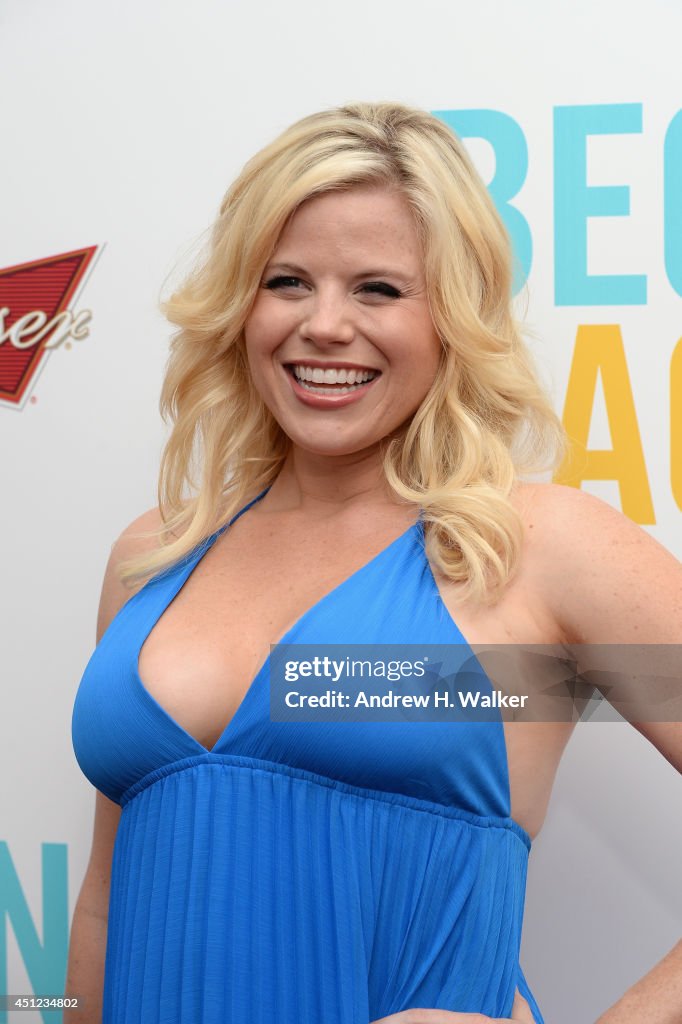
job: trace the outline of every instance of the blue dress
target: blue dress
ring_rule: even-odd
[[[518,962],[531,837],[510,815],[509,777],[502,720],[480,722],[276,722],[270,717],[268,656],[235,714],[210,752],[180,726],[144,688],[138,672],[138,655],[146,637],[218,535],[267,493],[268,487],[190,554],[148,581],[118,612],[89,658],[73,707],[72,738],[76,759],[89,781],[122,809],[113,852],[105,964],[103,1024],[363,1024],[414,1006],[509,1017],[517,985],[539,1024],[544,1021]],[[402,643],[467,644],[441,600],[424,549],[422,518],[307,611],[282,638],[287,643]]]

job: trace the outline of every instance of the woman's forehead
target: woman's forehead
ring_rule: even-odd
[[[274,255],[285,260],[289,249],[292,261],[296,256],[293,251],[303,247],[309,252],[331,248],[337,249],[340,254],[348,250],[375,253],[384,251],[388,254],[398,255],[395,250],[411,250],[418,247],[417,227],[407,201],[398,193],[385,188],[374,187],[353,189],[341,192],[329,192],[309,198],[297,208],[282,231],[275,247]]]

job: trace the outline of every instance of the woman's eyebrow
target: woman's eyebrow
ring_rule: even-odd
[[[275,269],[285,270],[299,274],[306,274],[307,272],[304,268],[292,263],[278,262],[268,263],[266,268],[269,272]]]
[[[374,277],[395,277],[405,281],[409,279],[409,275],[403,270],[384,266],[366,269],[354,275],[355,278]],[[283,262],[279,262],[268,263],[266,270],[270,272],[276,269],[299,274],[307,275],[309,272],[303,267],[295,263]]]

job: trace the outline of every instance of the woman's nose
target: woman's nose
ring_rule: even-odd
[[[300,326],[300,332],[303,337],[321,341],[351,341],[354,336],[354,331],[350,309],[345,297],[337,293],[323,293],[319,292],[306,301]]]

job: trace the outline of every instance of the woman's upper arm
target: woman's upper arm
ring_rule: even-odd
[[[588,493],[560,485],[540,485],[533,494],[543,553],[541,575],[546,601],[564,634],[566,648],[572,651],[579,669],[588,681],[593,681],[608,701],[678,769],[682,771],[682,564],[671,552],[619,511]]]
[[[90,855],[79,897],[80,908],[97,916],[106,918],[108,914],[109,894],[113,849],[121,812],[121,807],[98,790],[96,792],[93,837]]]

